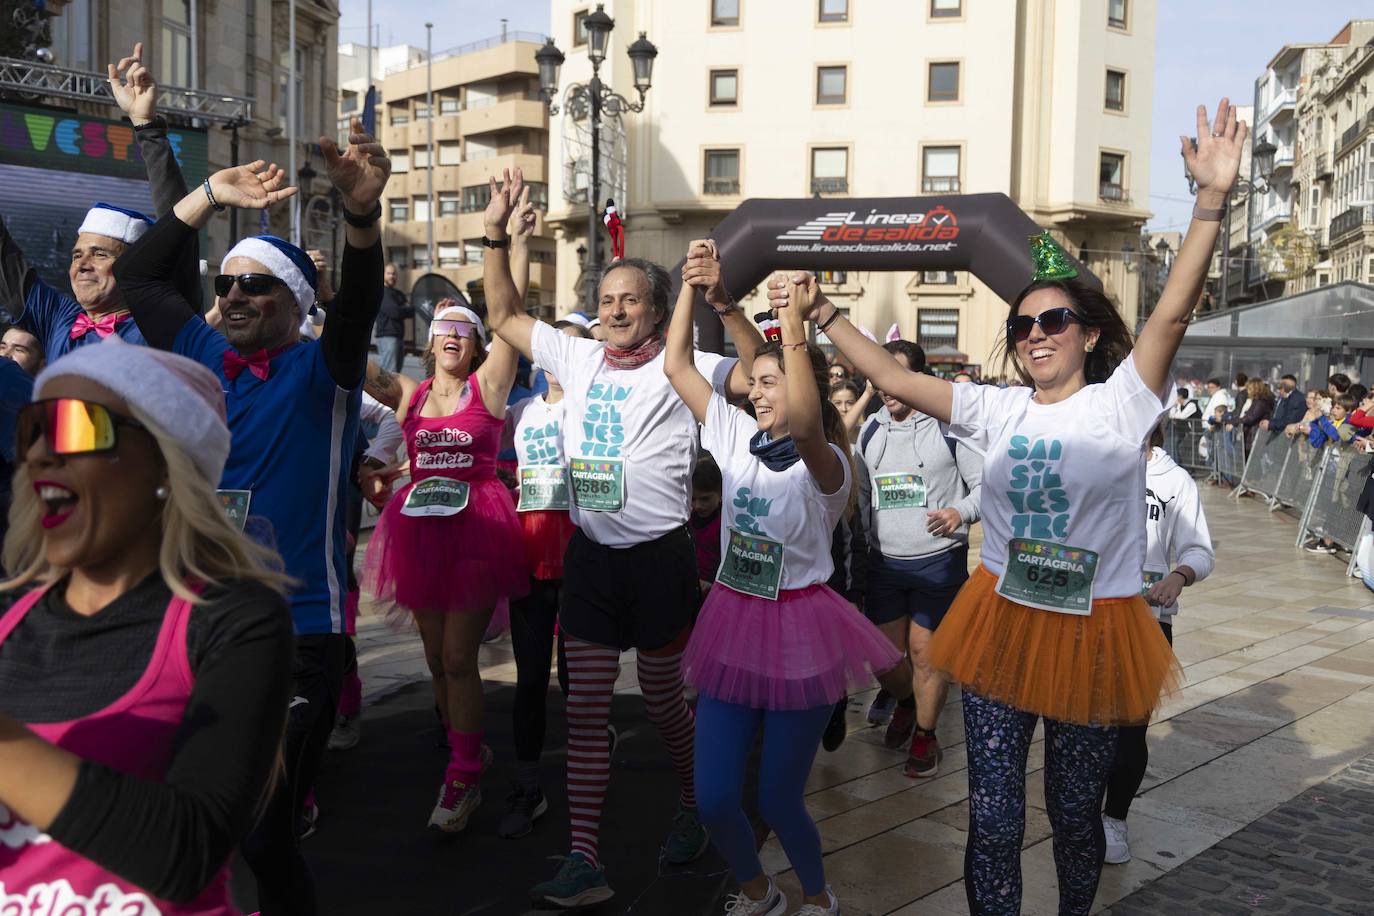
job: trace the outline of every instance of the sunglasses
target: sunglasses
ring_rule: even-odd
[[[146,429],[141,423],[114,413],[101,404],[70,398],[57,398],[34,402],[22,408],[16,416],[17,438],[17,455],[23,458],[41,438],[47,445],[46,455],[68,456],[112,451],[118,444],[118,426]]]
[[[456,319],[437,319],[430,324],[430,337],[446,337],[455,332],[461,337],[468,337],[475,329],[475,325],[468,321]]]
[[[216,276],[214,280],[214,289],[217,296],[222,297],[227,297],[235,283],[246,296],[258,296],[267,294],[277,285],[286,286],[285,282],[279,278],[268,274],[249,273],[235,275],[221,274]]]
[[[1086,325],[1085,320],[1069,307],[1058,307],[1043,311],[1038,316],[1018,315],[1008,319],[1006,323],[1008,336],[1018,342],[1028,339],[1034,325],[1038,325],[1046,335],[1056,335],[1065,330],[1071,321]]]

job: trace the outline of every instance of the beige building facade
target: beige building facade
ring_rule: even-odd
[[[644,112],[625,116],[628,158],[626,253],[675,264],[691,239],[704,236],[746,198],[918,197],[924,194],[998,192],[1007,194],[1086,262],[1133,322],[1138,299],[1139,269],[1122,252],[1135,249],[1148,212],[1150,118],[1156,5],[1152,0],[1009,0],[1004,4],[951,0],[727,0],[613,0],[604,6],[617,23],[600,77],[628,98],[635,98],[626,47],[643,31],[660,48]],[[955,346],[975,364],[986,364],[1005,317],[1005,304],[972,276],[954,271],[893,272],[842,271],[825,278],[837,303],[881,337],[894,322],[903,336],[930,346]],[[573,170],[554,166],[550,186],[551,220],[558,237],[557,300],[560,311],[576,309],[587,220],[585,196],[566,187]],[[551,34],[566,56],[559,91],[592,75],[579,20],[596,7],[592,3],[552,0]],[[561,156],[566,119],[551,124],[551,149]]]
[[[380,85],[384,111],[382,138],[392,157],[393,175],[384,199],[384,240],[389,261],[397,265],[403,287],[426,273],[439,273],[470,295],[479,295],[482,255],[483,213],[489,198],[489,179],[518,166],[531,190],[531,200],[541,212],[548,209],[548,115],[539,95],[535,53],[540,45],[539,36],[514,33],[434,55],[430,77],[434,111],[427,104],[427,64],[423,61],[389,70],[373,80]],[[530,305],[544,304],[551,318],[555,282],[553,233],[542,223],[531,245]]]

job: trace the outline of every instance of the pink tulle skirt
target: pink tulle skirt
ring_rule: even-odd
[[[836,702],[846,694],[872,685],[874,675],[889,670],[900,662],[901,654],[877,627],[848,602],[824,584],[781,592],[777,601],[748,596],[717,583],[709,592],[685,653],[683,667],[685,679],[702,693],[721,701],[767,709],[805,709]]]
[[[572,522],[568,511],[556,510],[540,510],[518,513],[524,536],[526,566],[536,580],[553,580],[562,578],[564,554],[576,527]]]
[[[389,500],[370,539],[364,563],[362,588],[378,603],[410,611],[468,612],[491,609],[504,598],[517,598],[529,593],[529,573],[524,561],[524,543],[521,528],[505,486],[497,478],[472,482],[467,506],[457,515],[421,517],[403,515],[401,509],[412,485],[407,485]]]

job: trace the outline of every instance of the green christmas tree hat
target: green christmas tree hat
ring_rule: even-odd
[[[1047,229],[1038,235],[1030,237],[1030,250],[1035,269],[1031,279],[1031,283],[1048,280],[1066,280],[1076,278],[1079,274],[1066,251],[1052,236]]]

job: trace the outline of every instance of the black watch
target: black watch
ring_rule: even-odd
[[[379,200],[368,214],[357,215],[344,208],[343,213],[344,220],[349,225],[361,229],[370,228],[380,220],[382,213],[382,207]]]
[[[506,249],[510,246],[510,241],[509,237],[498,240],[493,240],[484,236],[481,243],[486,247],[492,249]]]

